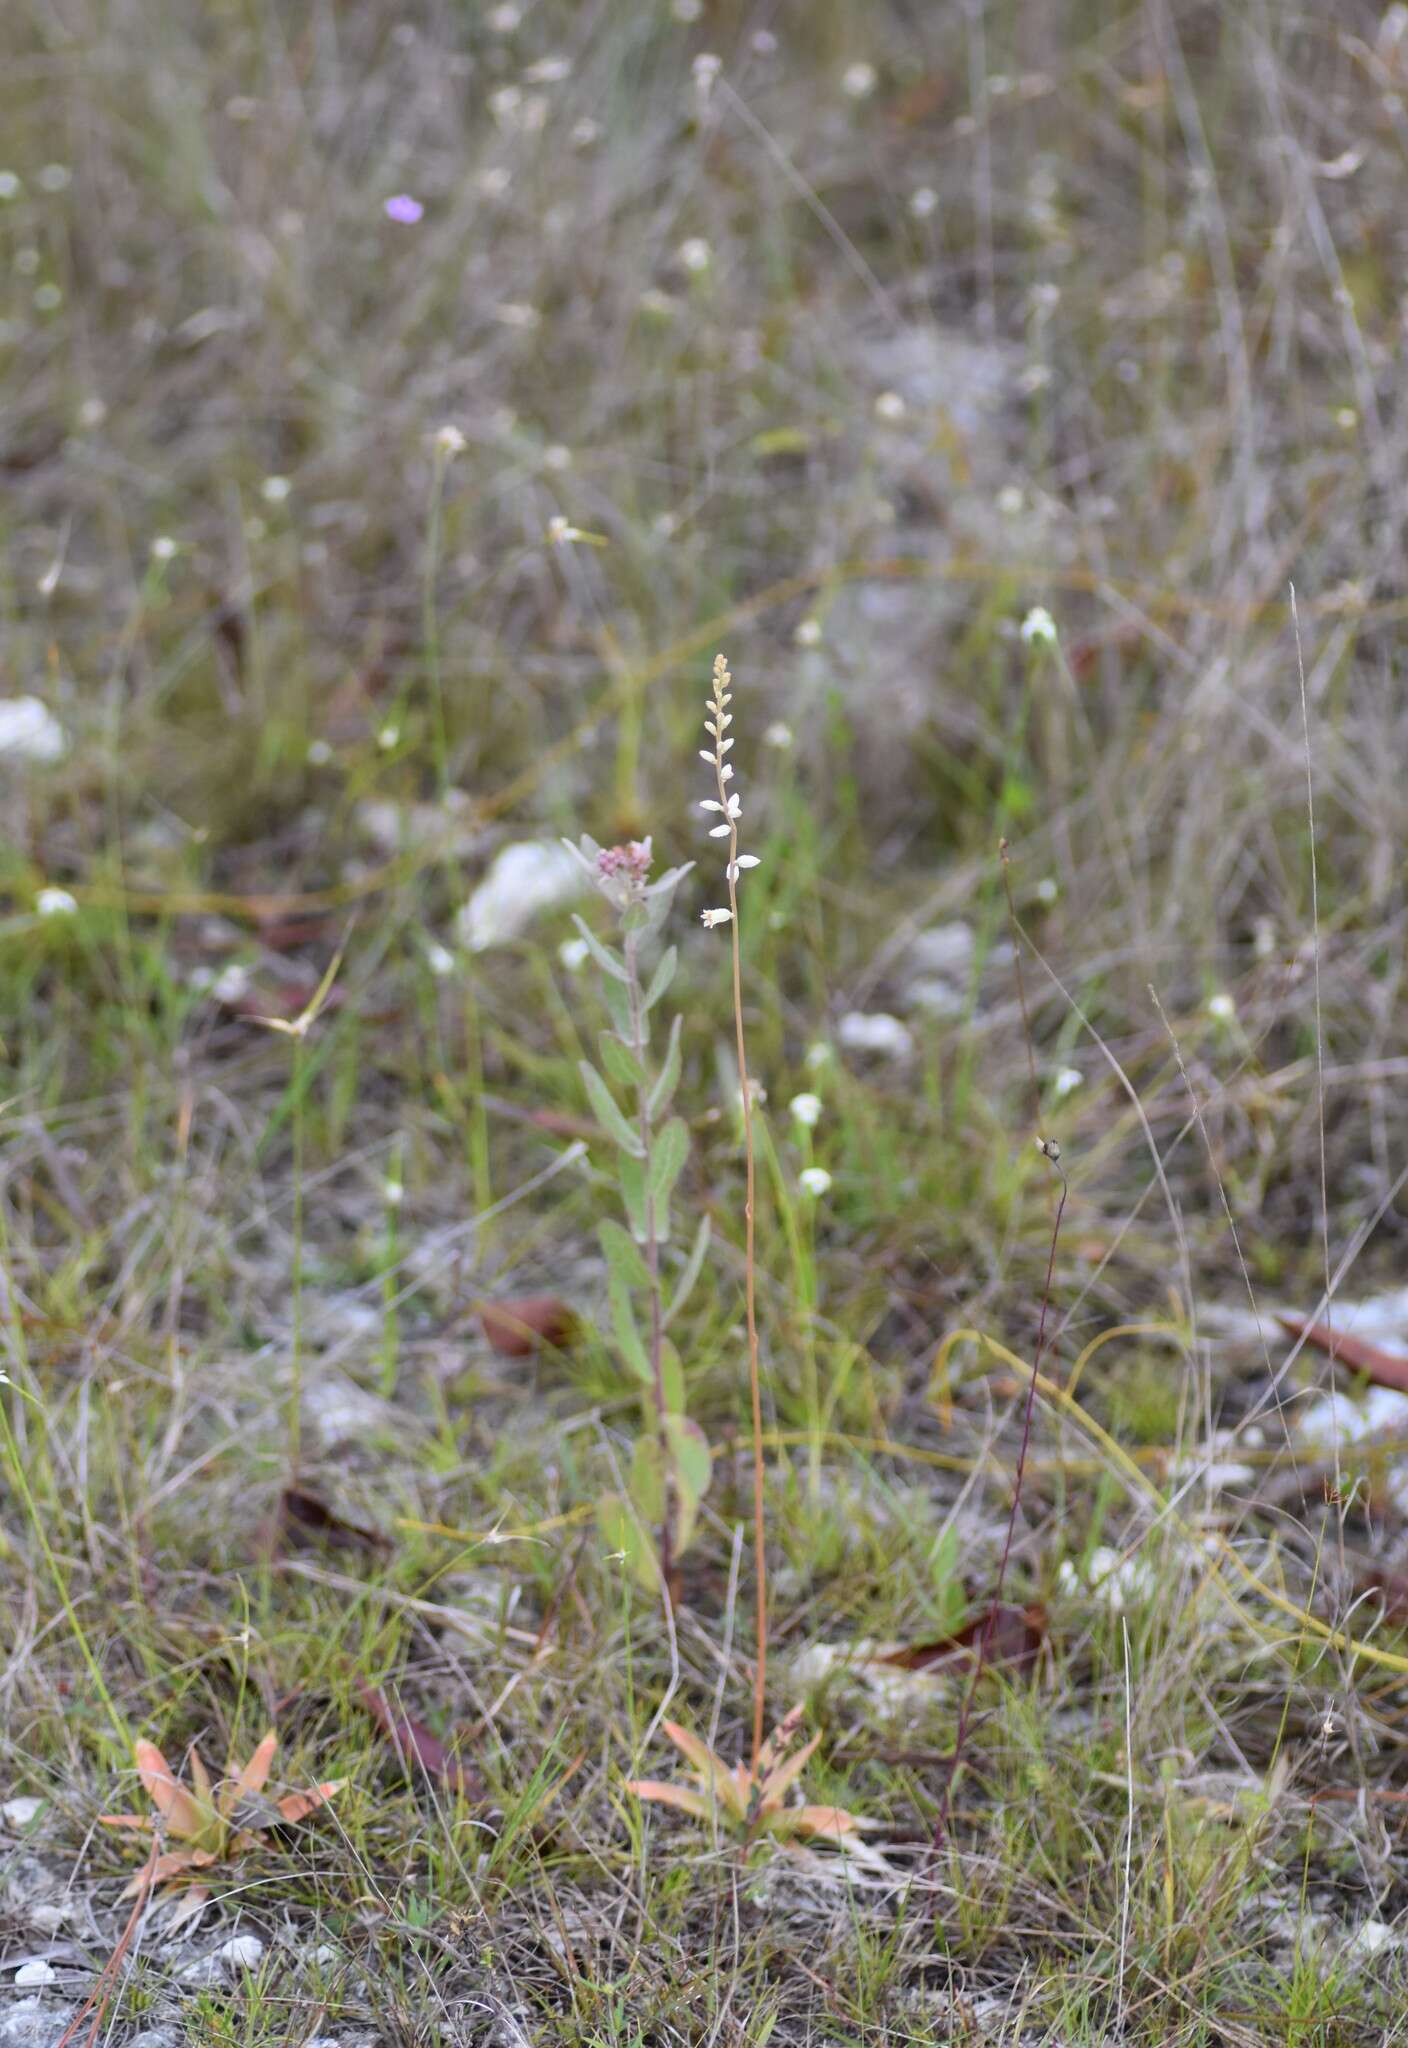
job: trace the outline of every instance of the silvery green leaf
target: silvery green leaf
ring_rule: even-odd
[[[672,945],[662,956],[655,969],[643,998],[643,1007],[648,1012],[667,990],[674,976],[678,962],[678,951]]]
[[[672,1119],[655,1136],[652,1144],[647,1183],[649,1192],[658,1209],[664,1210],[688,1156],[689,1148],[688,1130],[682,1119],[677,1117]]]
[[[650,1234],[647,1224],[645,1180],[643,1164],[640,1160],[624,1153],[619,1159],[618,1178],[630,1230],[638,1244],[647,1244]]]
[[[647,1077],[631,1049],[612,1033],[601,1032],[598,1039],[603,1065],[609,1078],[624,1087],[639,1089],[645,1086]]]
[[[668,1326],[686,1303],[699,1277],[706,1256],[711,1234],[710,1218],[706,1215],[701,1218],[689,1255],[674,1292],[664,1318],[664,1326]]]
[[[631,1235],[616,1222],[607,1219],[598,1226],[598,1234],[604,1255],[613,1276],[618,1276],[625,1286],[640,1289],[649,1289],[652,1283],[649,1270]]]
[[[574,913],[573,922],[596,962],[607,974],[624,983],[628,980],[627,970],[620,956],[601,942],[582,918]]]
[[[603,1078],[587,1061],[580,1061],[579,1068],[592,1108],[604,1132],[628,1155],[638,1159],[644,1158],[645,1147],[639,1133],[631,1127],[611,1095]]]
[[[681,1071],[681,1043],[682,1015],[678,1012],[673,1020],[665,1057],[660,1073],[650,1091],[647,1104],[648,1114],[652,1123],[668,1109],[679,1082]]]
[[[622,1360],[637,1378],[648,1384],[653,1377],[649,1358],[635,1320],[629,1291],[614,1268],[609,1277],[608,1288],[613,1330]]]

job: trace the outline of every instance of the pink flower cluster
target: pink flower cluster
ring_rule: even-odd
[[[629,882],[643,884],[648,876],[652,858],[652,840],[648,837],[642,841],[634,841],[624,846],[617,846],[600,851],[597,860],[598,872],[603,879],[623,878]]]

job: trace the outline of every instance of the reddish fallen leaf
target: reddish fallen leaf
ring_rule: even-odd
[[[452,1792],[467,1799],[477,1799],[483,1796],[485,1788],[482,1778],[472,1767],[461,1762],[431,1730],[391,1701],[384,1690],[358,1679],[357,1686],[362,1702],[401,1758],[413,1762],[427,1776],[437,1779]]]
[[[994,1618],[984,1661],[991,1667],[1003,1665],[1019,1670],[1032,1668],[1048,1633],[1048,1616],[1040,1603],[1021,1608],[1000,1604]],[[906,1645],[873,1657],[867,1661],[888,1668],[920,1672],[975,1655],[982,1644],[991,1611],[985,1608],[949,1636],[918,1644]]]
[[[1362,1597],[1367,1594],[1375,1596],[1382,1602],[1385,1618],[1399,1627],[1408,1625],[1408,1575],[1383,1567],[1372,1566],[1357,1572],[1354,1579],[1356,1595]]]
[[[572,1342],[576,1320],[572,1310],[558,1297],[547,1295],[525,1295],[482,1306],[480,1312],[484,1334],[493,1349],[502,1356],[514,1358],[532,1355],[545,1346],[564,1350]]]
[[[357,1550],[382,1556],[390,1550],[390,1542],[379,1531],[354,1523],[338,1514],[318,1495],[303,1487],[290,1485],[281,1493],[277,1514],[277,1535],[295,1546],[306,1545],[312,1538],[322,1538],[331,1548]]]
[[[1288,1315],[1279,1315],[1276,1320],[1289,1334],[1327,1353],[1347,1370],[1364,1376],[1377,1385],[1408,1394],[1408,1357],[1385,1352],[1363,1339],[1334,1330],[1332,1326]]]

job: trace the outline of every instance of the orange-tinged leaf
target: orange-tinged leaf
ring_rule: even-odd
[[[344,1787],[346,1780],[325,1782],[306,1792],[290,1794],[276,1800],[277,1810],[285,1822],[297,1822],[322,1805]]]
[[[165,1921],[162,1935],[167,1941],[183,1926],[193,1919],[209,1904],[211,1895],[209,1890],[204,1884],[194,1884],[184,1889]]]
[[[139,1740],[134,1746],[134,1754],[141,1782],[166,1822],[170,1832],[178,1836],[192,1837],[199,1834],[207,1819],[189,1792],[175,1777],[159,1749],[150,1742]]]
[[[639,1798],[677,1808],[701,1819],[709,1819],[715,1808],[704,1794],[665,1781],[651,1780],[626,1780],[625,1790]]]
[[[757,1758],[757,1773],[760,1779],[765,1779],[788,1749],[804,1718],[804,1708],[800,1703],[793,1706],[762,1745]]]
[[[819,1731],[791,1756],[786,1758],[768,1773],[763,1780],[761,1790],[761,1804],[765,1810],[778,1804],[783,1793],[797,1778],[821,1741]]]
[[[1374,1384],[1401,1392],[1408,1392],[1408,1357],[1388,1352],[1362,1338],[1335,1329],[1329,1325],[1282,1313],[1275,1320],[1291,1335],[1327,1353],[1346,1370],[1363,1374]]]
[[[202,1850],[168,1852],[148,1861],[129,1883],[120,1897],[124,1899],[135,1897],[150,1886],[158,1886],[178,1877],[188,1870],[211,1866],[217,1859],[213,1853]]]
[[[155,1825],[150,1818],[131,1815],[99,1815],[98,1819],[100,1824],[119,1829],[134,1830],[150,1833]]]
[[[797,1832],[836,1840],[857,1831],[862,1824],[858,1817],[843,1809],[834,1807],[805,1805],[797,1808],[780,1809],[766,1818],[765,1825],[773,1832]]]
[[[235,1779],[240,1792],[247,1795],[256,1795],[262,1792],[268,1779],[277,1745],[277,1734],[271,1728],[261,1741],[247,1763],[236,1772],[232,1763],[231,1774]]]
[[[674,1722],[666,1721],[662,1725],[665,1733],[691,1764],[705,1786],[713,1785],[718,1802],[735,1818],[744,1819],[747,1809],[747,1800],[733,1772],[702,1740]]]
[[[190,1753],[190,1763],[197,1797],[208,1808],[212,1806],[212,1785],[208,1771],[198,1750],[193,1743]]]

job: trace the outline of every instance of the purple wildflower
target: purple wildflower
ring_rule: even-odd
[[[384,203],[384,211],[387,218],[399,224],[412,225],[417,223],[423,218],[424,210],[422,203],[409,194],[399,194],[387,199]]]

